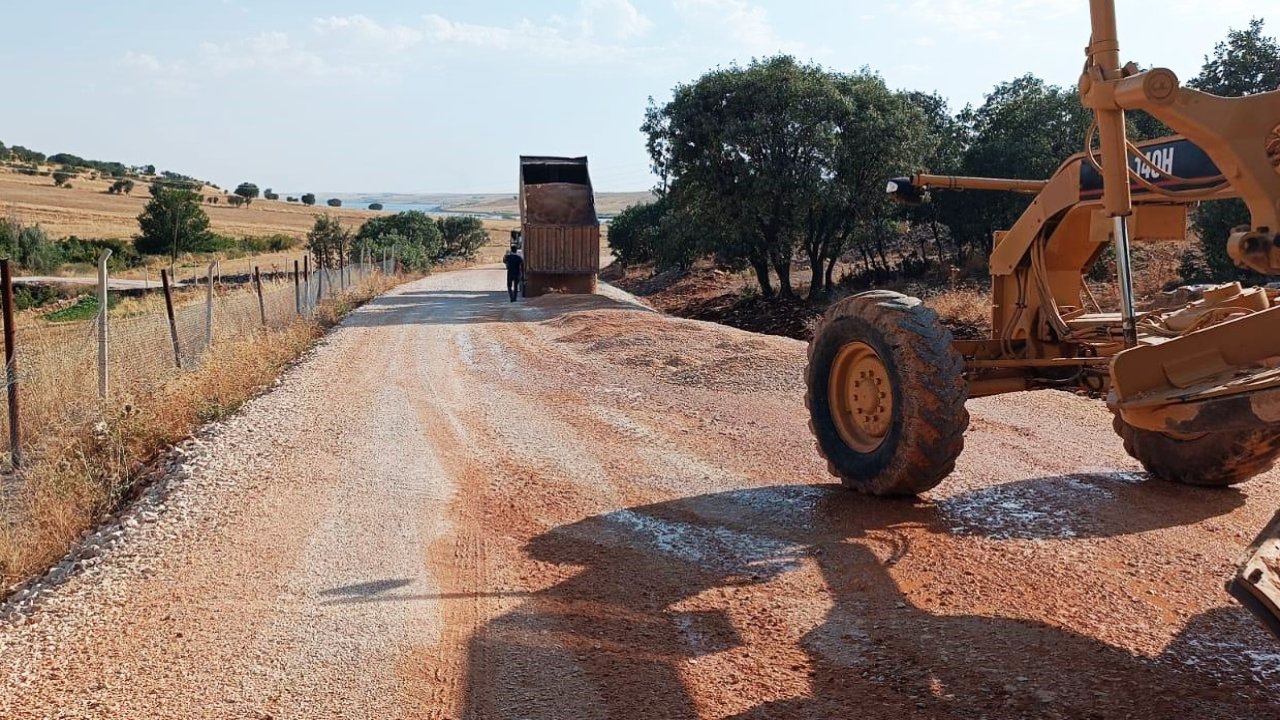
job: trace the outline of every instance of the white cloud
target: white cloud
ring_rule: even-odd
[[[764,8],[745,0],[674,0],[674,5],[678,14],[688,22],[702,27],[704,33],[711,28],[718,28],[738,45],[753,53],[766,54],[780,51],[795,52],[801,49],[800,44],[784,41],[774,29]]]
[[[312,27],[324,38],[335,39],[363,48],[386,54],[398,54],[419,45],[424,40],[424,33],[417,29],[402,25],[382,25],[366,16],[357,14],[343,17],[335,16],[313,19]]]
[[[247,38],[226,43],[203,43],[200,47],[200,62],[207,69],[218,74],[234,74],[248,71],[302,73],[317,76],[322,75],[329,69],[321,56],[284,32],[264,32]]]
[[[1083,5],[1077,0],[914,0],[900,10],[914,21],[924,25],[935,26],[948,33],[966,35],[974,39],[998,39],[1014,29],[1030,23],[1042,28],[1055,21],[1079,12]]]
[[[120,60],[120,64],[124,67],[148,73],[160,73],[164,71],[164,68],[158,59],[153,55],[145,53],[140,53],[130,50],[125,53]]]
[[[584,35],[596,35],[621,40],[644,36],[654,24],[628,0],[583,0],[581,4],[582,19],[581,24]]]
[[[509,26],[482,25],[451,20],[435,13],[424,17],[427,38],[434,45],[479,48],[498,53],[518,52],[526,56],[535,57],[569,63],[614,63],[628,60],[636,54],[637,49],[616,41],[618,35],[637,32],[647,21],[627,20],[621,24],[614,24],[609,33],[615,37],[600,39],[595,36],[600,28],[584,15],[575,22],[554,18],[544,24],[523,19]]]

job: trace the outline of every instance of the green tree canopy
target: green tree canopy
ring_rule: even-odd
[[[443,237],[436,222],[423,212],[409,211],[368,219],[356,234],[351,247],[351,257],[358,257],[366,251],[378,255],[385,249],[393,249],[411,269],[421,270],[426,269],[432,259],[440,258],[444,247]],[[411,262],[411,257],[420,259]]]
[[[234,194],[243,198],[246,204],[250,204],[252,200],[258,198],[260,194],[258,186],[252,183],[244,182],[235,189]]]
[[[1246,30],[1230,30],[1226,40],[1217,44],[1212,55],[1207,57],[1199,75],[1187,83],[1191,87],[1223,97],[1239,97],[1280,89],[1280,41],[1265,34],[1263,19],[1254,19]],[[1192,227],[1200,241],[1200,256],[1184,258],[1183,276],[1189,280],[1212,281],[1247,277],[1249,273],[1236,267],[1226,251],[1226,242],[1234,228],[1250,224],[1250,215],[1244,201],[1234,199],[1204,202],[1192,212]]]
[[[489,236],[481,219],[471,216],[449,216],[435,219],[441,236],[442,246],[438,256],[442,257],[473,259],[478,251],[489,242]]]
[[[801,63],[788,55],[753,61],[748,67],[732,66],[712,71],[690,84],[676,87],[671,101],[662,107],[651,102],[643,126],[654,168],[668,185],[677,204],[704,209],[719,217],[727,227],[726,241],[719,249],[725,255],[744,260],[754,268],[764,294],[773,295],[769,269],[777,273],[781,293],[791,296],[791,264],[796,244],[799,219],[797,198],[830,171],[832,137],[840,99],[832,75],[819,66]]]
[[[302,203],[308,206],[314,206],[316,203],[316,196],[312,193],[307,193],[302,195],[300,199]]]
[[[342,226],[340,219],[326,213],[316,216],[312,230],[307,234],[307,248],[312,255],[317,268],[335,268],[350,248],[352,237],[350,231]]]
[[[212,240],[208,216],[201,207],[199,194],[192,190],[160,184],[152,184],[151,197],[138,219],[140,231],[134,240],[135,249],[144,254],[169,254],[175,259],[180,252],[199,251]]]

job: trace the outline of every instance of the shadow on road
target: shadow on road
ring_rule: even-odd
[[[890,573],[892,564],[912,552],[911,539],[929,534],[1003,536],[1007,527],[957,521],[957,507],[973,511],[988,499],[960,497],[954,504],[869,500],[826,486],[786,486],[712,494],[612,512],[557,528],[532,540],[525,549],[534,560],[582,569],[476,632],[470,644],[468,718],[692,718],[701,715],[753,718],[1046,717],[1230,718],[1273,714],[1277,697],[1255,678],[1256,649],[1271,645],[1241,608],[1223,608],[1194,618],[1161,656],[1151,659],[1047,623],[984,615],[934,613],[913,605]],[[1078,519],[1067,527],[1074,536],[1112,537],[1194,522],[1230,511],[1242,502],[1238,492],[1164,495],[1129,476],[1103,474],[1034,480],[1009,486],[1010,497],[1033,500],[1057,485],[1090,501],[1067,509]],[[777,613],[751,613],[751,607],[806,607],[808,592],[795,597],[758,587],[804,566],[818,568],[828,597],[818,601],[826,617],[795,621],[803,633],[798,647],[789,647],[787,631],[768,625]],[[699,658],[735,650],[735,670],[698,689],[699,702],[686,684]],[[769,695],[768,688],[794,687],[800,675],[802,692],[744,709],[741,697]],[[1033,537],[1038,526],[1032,521],[1007,537]],[[789,652],[805,662],[776,665]],[[1087,618],[1079,625],[1096,625],[1106,619]]]
[[[513,304],[505,291],[440,290],[407,292],[381,296],[370,301],[359,311],[347,317],[346,325],[367,327],[401,325],[451,325],[508,322],[543,322],[569,313],[585,311],[648,311],[641,307],[599,295],[549,295],[532,299],[521,299]]]

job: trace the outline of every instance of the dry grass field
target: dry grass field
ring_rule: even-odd
[[[30,225],[38,224],[53,238],[67,237],[129,239],[137,232],[137,219],[149,197],[145,183],[139,182],[132,195],[111,195],[106,192],[112,181],[104,179],[90,180],[87,174],[72,180],[69,188],[56,187],[51,177],[23,175],[0,167],[0,217],[8,217]],[[204,205],[214,232],[237,237],[282,234],[302,239],[311,228],[316,215],[326,213],[338,216],[347,226],[356,227],[380,213],[356,208],[331,208],[322,204],[312,207],[299,204],[258,199],[248,207],[235,208],[224,204]],[[258,265],[263,271],[289,269],[304,253],[300,248],[284,252],[220,259],[222,272],[227,275],[243,273]],[[498,262],[509,240],[509,231],[519,226],[517,221],[494,220],[485,222],[494,242],[480,254],[480,262]],[[184,278],[202,272],[212,256],[185,257],[177,269],[177,277]],[[169,264],[158,258],[151,266],[127,271],[123,276],[156,279],[160,268]],[[227,192],[206,186],[201,192],[207,196],[225,196]],[[67,274],[84,274],[92,268],[68,268]]]
[[[84,176],[72,180],[70,189],[56,187],[50,177],[23,175],[0,169],[0,215],[13,216],[27,224],[40,224],[52,238],[75,235],[85,238],[131,238],[137,231],[137,219],[148,198],[146,184],[140,182],[131,196],[107,194],[108,180],[91,180]],[[300,204],[258,199],[248,207],[234,208],[224,204],[204,206],[214,231],[232,236],[284,234],[302,238],[311,227],[315,215],[327,211],[342,218],[345,223],[358,224],[377,214],[371,211],[349,208],[308,207]],[[226,192],[206,186],[200,193],[207,196],[226,196]]]

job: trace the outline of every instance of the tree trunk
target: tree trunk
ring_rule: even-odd
[[[782,297],[788,299],[794,299],[795,295],[791,285],[790,276],[790,260],[784,260],[780,258],[775,258],[773,263],[775,271],[778,277],[779,285],[779,290]]]
[[[774,293],[769,274],[769,267],[768,262],[763,260],[753,259],[751,264],[756,274],[763,296],[767,298],[772,298]]]
[[[823,261],[821,255],[815,251],[810,251],[808,255],[811,267],[811,285],[808,297],[811,300],[815,300],[818,296],[826,287],[823,274]]]
[[[834,271],[838,258],[833,258],[826,262],[825,275],[825,286],[829,289],[834,288],[834,283],[833,279]]]

